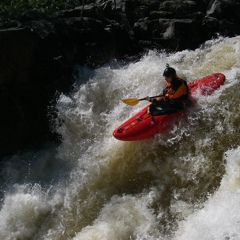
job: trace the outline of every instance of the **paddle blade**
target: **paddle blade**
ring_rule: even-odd
[[[128,105],[133,106],[139,103],[140,100],[136,98],[131,98],[127,99],[122,99],[123,102]]]

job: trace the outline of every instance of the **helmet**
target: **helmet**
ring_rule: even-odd
[[[168,77],[175,78],[176,76],[176,70],[174,68],[167,66],[168,67],[164,70],[163,75],[163,76]]]

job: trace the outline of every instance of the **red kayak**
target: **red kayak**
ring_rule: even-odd
[[[156,134],[166,131],[179,121],[179,118],[187,114],[186,110],[180,112],[162,115],[158,116],[154,116],[154,122],[152,122],[152,115],[146,112],[148,108],[151,104],[145,107],[139,112],[129,119],[122,124],[113,131],[113,135],[116,139],[124,141],[133,141],[145,139],[152,137]],[[198,94],[205,95],[210,95],[217,89],[224,84],[225,80],[225,76],[221,73],[215,73],[200,79],[196,80],[188,84],[189,90],[192,98]]]

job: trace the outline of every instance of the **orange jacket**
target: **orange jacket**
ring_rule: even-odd
[[[183,80],[179,78],[175,78],[171,83],[167,83],[166,86],[166,87],[163,91],[163,92],[162,96],[155,98],[155,101],[161,101],[165,100],[166,102],[167,100],[182,101],[187,100],[189,96],[189,90],[186,81]]]

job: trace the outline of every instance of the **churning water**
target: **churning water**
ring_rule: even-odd
[[[58,117],[54,124],[54,128],[64,138],[59,146],[51,145],[36,151],[30,151],[5,159],[1,169],[1,188],[0,239],[19,240],[31,239],[58,240],[158,240],[227,240],[240,239],[240,122],[239,118],[240,106],[240,37],[221,38],[206,42],[202,47],[194,51],[184,51],[173,54],[159,53],[151,51],[136,63],[124,64],[117,61],[95,70],[79,67],[77,72],[73,91],[67,95],[61,95],[57,103]],[[192,108],[187,117],[169,131],[146,140],[133,142],[122,142],[115,139],[112,135],[113,130],[125,120],[141,109],[147,102],[142,101],[133,108],[119,101],[123,98],[153,96],[161,92],[165,84],[162,75],[166,62],[177,70],[179,76],[185,78],[188,82],[215,72],[222,72],[226,77],[226,83],[211,96],[199,96],[197,105]]]

